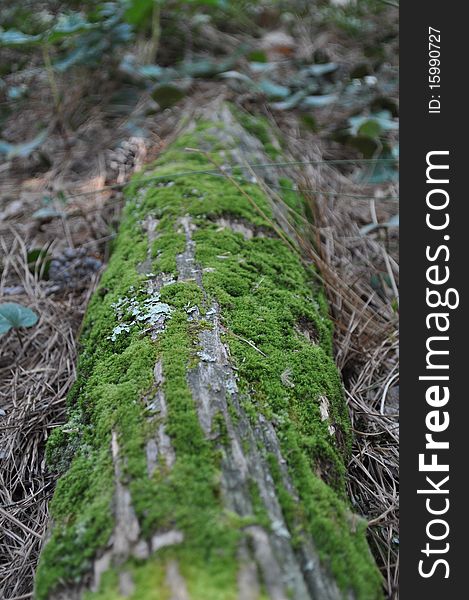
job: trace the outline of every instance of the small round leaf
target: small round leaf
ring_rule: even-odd
[[[4,303],[0,305],[0,334],[8,332],[12,328],[29,327],[33,326],[37,323],[39,316],[33,311],[26,307],[16,303]]]

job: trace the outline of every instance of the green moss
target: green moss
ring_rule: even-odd
[[[244,524],[229,519],[225,513],[219,495],[220,455],[202,433],[191,394],[186,383],[187,368],[194,346],[194,336],[187,318],[186,306],[200,300],[200,290],[192,284],[172,284],[165,289],[165,300],[172,301],[175,312],[155,346],[162,361],[165,378],[164,390],[169,414],[167,428],[176,456],[176,462],[170,472],[156,472],[153,478],[147,478],[144,446],[145,442],[143,412],[139,410],[123,416],[114,425],[119,427],[122,453],[126,460],[126,475],[129,482],[133,503],[144,537],[148,538],[157,530],[167,530],[174,527],[183,533],[186,541],[169,554],[179,562],[192,598],[203,600],[236,600],[236,552],[240,529]],[[146,580],[146,574],[160,571],[166,554],[160,552],[152,565],[133,565],[132,572],[139,593],[134,597],[139,600],[154,598],[155,590],[160,590],[164,599],[164,587],[159,576],[156,584],[154,575],[150,576],[151,585]],[[116,577],[111,577],[104,581],[97,598],[119,598]],[[106,391],[107,402],[113,406],[119,401]],[[111,373],[110,365],[103,365],[105,372]],[[109,431],[113,426],[107,421],[106,427]],[[130,397],[124,400],[128,407]]]
[[[170,600],[170,591],[167,586],[165,580],[165,576],[164,563],[157,561],[148,561],[148,563],[140,564],[134,561],[130,561],[122,567],[130,574],[135,585],[137,592],[129,596],[122,596],[119,591],[119,578],[116,570],[110,570],[104,574],[101,583],[99,592],[86,592],[84,596],[84,600],[120,600],[126,598],[132,600],[155,600],[155,590],[158,590],[158,600]]]
[[[233,111],[241,124],[246,130],[263,144],[266,155],[273,161],[278,160],[281,156],[281,146],[278,140],[272,133],[272,127],[269,123],[268,119],[259,115],[253,115],[244,111],[234,109]]]
[[[117,431],[123,472],[144,537],[174,528],[184,533],[184,542],[151,558],[146,564],[128,561],[138,592],[134,600],[153,600],[155,590],[165,599],[164,568],[166,560],[177,559],[193,600],[234,600],[236,596],[236,553],[244,521],[226,513],[220,494],[221,449],[228,435],[222,419],[214,419],[219,435],[209,441],[202,432],[187,380],[187,371],[197,360],[199,330],[207,324],[188,321],[188,309],[196,305],[203,311],[207,301],[195,282],[171,283],[161,289],[160,300],[172,309],[162,333],[152,342],[145,322],[133,323],[129,330],[113,337],[123,302],[144,303],[148,295],[148,277],[137,270],[150,254],[154,273],[176,274],[176,255],[184,249],[185,239],[176,222],[187,214],[198,227],[193,233],[197,262],[203,267],[204,292],[220,304],[230,351],[238,371],[241,405],[254,422],[260,412],[272,420],[301,503],[294,507],[272,463],[271,468],[286,520],[293,527],[298,520],[311,535],[343,589],[353,589],[360,600],[379,599],[379,577],[368,552],[363,531],[351,530],[345,492],[345,459],[351,443],[351,431],[338,373],[332,359],[332,328],[322,290],[317,287],[315,276],[274,232],[270,200],[253,184],[241,183],[250,200],[227,179],[187,172],[212,168],[202,154],[185,152],[184,147],[202,147],[214,126],[203,124],[193,132],[183,136],[157,161],[154,170],[165,179],[151,183],[148,169],[132,184],[112,258],[87,312],[83,330],[78,379],[69,397],[70,422],[52,435],[48,451],[51,466],[61,473],[71,464],[58,484],[51,507],[55,529],[41,557],[36,579],[36,598],[44,600],[59,583],[77,580],[88,569],[97,550],[106,546],[113,530],[112,506],[114,469],[110,452],[111,433]],[[150,478],[147,474],[145,445],[158,423],[149,419],[144,399],[154,393],[153,366],[159,358],[163,363],[165,397],[168,409],[166,428],[177,458],[170,472],[161,465]],[[229,229],[220,230],[217,218],[223,216],[262,228],[264,236],[247,239]],[[112,571],[104,578],[100,592],[86,596],[102,600],[119,598],[116,574]],[[258,492],[252,485],[251,495],[255,511],[249,521],[266,527],[267,521]],[[148,214],[159,220],[156,239],[150,248],[142,223]],[[329,401],[330,420],[322,422],[318,405],[324,395]],[[262,120],[252,130],[267,144]],[[304,326],[317,342],[310,343],[301,332]],[[330,436],[329,424],[335,427],[336,436]]]
[[[279,187],[278,192],[283,201],[289,209],[290,220],[301,233],[301,235],[306,236],[310,235],[308,228],[304,225],[315,221],[311,206],[311,198],[307,203],[300,193],[296,192],[296,184],[291,180],[285,177],[279,177]]]
[[[49,590],[61,580],[73,580],[89,569],[91,560],[98,549],[106,546],[113,529],[112,502],[114,483],[114,469],[110,453],[110,438],[112,429],[120,431],[124,451],[130,456],[129,446],[135,446],[143,434],[141,407],[135,401],[141,391],[150,386],[156,351],[148,339],[134,341],[120,354],[107,355],[96,361],[92,374],[84,387],[74,414],[81,413],[83,433],[79,447],[68,471],[59,481],[50,508],[54,523],[53,533],[41,556],[36,578],[36,594],[38,599],[47,598]],[[48,454],[57,450],[55,437]]]
[[[285,487],[283,483],[280,466],[275,455],[269,454],[267,457],[270,469],[275,485],[276,491],[286,523],[292,536],[292,545],[297,548],[304,536],[306,521],[302,505],[295,500]]]
[[[270,529],[271,522],[267,511],[262,500],[258,485],[255,481],[249,481],[249,489],[253,510],[253,515],[252,522],[262,526],[266,529]]]
[[[339,583],[345,589],[351,586],[360,598],[380,598],[380,582],[378,573],[370,556],[363,531],[352,532],[349,523],[349,513],[345,491],[345,461],[351,445],[350,424],[338,374],[332,359],[332,330],[330,320],[326,317],[325,294],[313,284],[314,274],[308,272],[296,255],[272,231],[272,236],[245,240],[242,235],[210,223],[206,216],[229,214],[269,228],[271,224],[263,218],[250,203],[238,194],[230,182],[214,182],[208,177],[197,175],[189,182],[177,180],[170,193],[176,192],[179,186],[188,188],[197,185],[204,190],[204,201],[189,200],[184,207],[185,212],[192,215],[198,227],[192,236],[196,244],[196,260],[207,271],[204,275],[204,289],[220,302],[231,353],[236,362],[242,392],[249,393],[254,414],[261,410],[276,423],[284,454],[302,501],[302,520],[313,536],[325,562],[329,563]],[[246,191],[269,217],[272,213],[267,200],[260,197],[258,188],[243,184]],[[296,330],[296,325],[303,322],[315,333],[317,344],[312,344]],[[321,421],[319,402],[322,396],[328,397],[330,420]],[[298,197],[289,196],[289,204],[298,203]],[[181,147],[191,145],[191,140],[182,139]],[[329,425],[334,425],[336,436],[330,436]],[[177,158],[177,169],[181,169],[182,155]],[[175,210],[180,211],[180,205],[173,199]],[[286,514],[293,509],[284,502]],[[231,201],[232,193],[236,193],[236,203]],[[168,207],[171,199],[167,196],[164,203]],[[214,184],[218,193],[211,194]],[[244,341],[252,342],[256,349]],[[280,495],[286,501],[286,493]]]
[[[77,411],[74,412],[69,420],[66,427],[59,427],[53,430],[49,437],[46,449],[46,459],[49,469],[59,475],[64,474],[70,466],[72,459],[79,448],[81,444],[81,438],[83,434],[83,426],[82,421],[79,417]]]
[[[161,293],[161,297],[162,301],[167,303],[178,309],[185,309],[202,304],[202,292],[195,282],[189,282],[185,283],[173,283],[162,288]]]
[[[363,521],[354,523],[349,508],[320,477],[316,476],[311,470],[309,462],[300,448],[294,431],[290,430],[286,436],[284,446],[289,449],[286,457],[294,483],[302,500],[302,515],[312,535],[321,557],[325,562],[329,563],[340,587],[346,589],[352,584],[358,598],[369,599],[381,598],[380,577],[372,558],[366,539],[365,531],[366,525]],[[285,494],[281,494],[280,498],[285,503]]]
[[[109,339],[117,322],[113,305],[119,298],[136,296],[145,279],[137,273],[137,265],[145,259],[147,250],[145,237],[134,215],[135,205],[132,201],[126,207],[119,236],[114,248],[113,257],[101,281],[100,290],[93,296],[84,322],[79,365],[79,377],[69,396],[69,422],[61,429],[57,429],[51,437],[47,450],[50,468],[61,473],[70,464],[69,471],[59,480],[50,508],[54,524],[52,535],[41,556],[36,576],[36,596],[39,600],[47,598],[51,589],[60,581],[69,581],[79,577],[90,568],[90,562],[97,550],[107,545],[113,526],[111,505],[114,486],[110,444],[111,429],[125,423],[139,431],[137,415],[141,409],[135,402],[141,392],[150,386],[156,353],[155,348],[149,339],[140,339],[141,331],[137,328],[113,342]]]
[[[238,596],[236,580],[231,578],[227,579],[226,574],[227,570],[220,567],[220,563],[216,564],[192,562],[190,561],[184,564],[178,563],[180,573],[184,577],[190,600],[237,600]],[[135,591],[129,596],[125,596],[130,600],[168,600],[172,597],[166,578],[166,562],[175,559],[174,552],[161,551],[160,556],[151,559],[144,563],[129,561],[119,569],[128,571],[132,578]],[[99,592],[89,592],[85,594],[84,600],[120,600],[124,598],[119,592],[119,581],[116,571],[111,571],[104,576]],[[230,558],[231,562],[235,560],[235,557]],[[230,568],[228,562],[225,567]]]

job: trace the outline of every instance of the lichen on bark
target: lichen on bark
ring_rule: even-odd
[[[43,550],[36,578],[36,598],[61,598],[163,600],[340,599],[374,600],[382,597],[379,575],[366,543],[364,522],[351,513],[345,493],[345,465],[351,444],[351,430],[339,376],[332,358],[332,328],[323,294],[311,266],[305,266],[294,249],[281,205],[273,201],[259,183],[263,175],[244,166],[269,162],[266,144],[281,148],[263,124],[261,141],[251,120],[248,132],[242,125],[243,119],[221,103],[185,129],[170,148],[129,186],[122,222],[110,263],[90,304],[83,329],[78,379],[69,398],[69,422],[52,434],[48,446],[49,465],[62,472],[51,506],[51,535]],[[207,151],[219,164],[234,166],[224,178],[203,153],[186,152],[187,146]],[[286,203],[301,207],[301,198],[290,195]],[[269,180],[282,176],[269,168]]]

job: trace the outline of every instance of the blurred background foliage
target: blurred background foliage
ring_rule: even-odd
[[[60,115],[60,127],[65,130],[72,124],[65,122],[59,79],[74,71],[85,77],[84,69],[99,83],[106,79],[121,82],[129,100],[143,90],[156,102],[155,109],[167,109],[188,95],[195,80],[215,80],[229,85],[239,94],[248,92],[277,112],[295,110],[301,115],[303,126],[318,132],[324,126],[330,139],[357,151],[359,156],[397,158],[398,149],[395,132],[397,128],[397,74],[391,67],[385,44],[397,36],[396,26],[377,26],[389,3],[378,0],[259,1],[231,0],[116,0],[24,1],[4,0],[1,9],[0,48],[2,59],[0,66],[1,122],[29,96],[34,82],[32,67],[46,72],[56,113]],[[321,28],[334,29],[351,46],[360,47],[361,55],[355,64],[339,63],[319,44],[313,44],[310,54],[297,44],[299,29],[302,36],[317,35]],[[44,142],[44,132],[16,146],[12,140],[0,140],[0,152],[10,157],[27,155]],[[396,165],[389,160],[385,168],[375,169],[371,180],[377,183],[397,177]],[[345,112],[341,121],[335,119],[334,128],[321,122],[316,113],[328,107]]]

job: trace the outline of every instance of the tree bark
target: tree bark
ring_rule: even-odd
[[[69,397],[69,423],[55,430],[48,441],[48,466],[61,474],[51,507],[51,526],[36,575],[36,598],[170,600],[342,599],[372,600],[382,597],[380,578],[364,536],[366,524],[349,510],[344,483],[351,433],[339,377],[332,359],[331,327],[322,291],[314,278],[314,266],[302,264],[291,224],[304,209],[301,198],[293,192],[279,196],[283,168],[258,166],[282,160],[281,144],[265,123],[217,102],[188,125],[158,161],[132,182],[112,258],[87,312],[83,330],[78,379]]]

